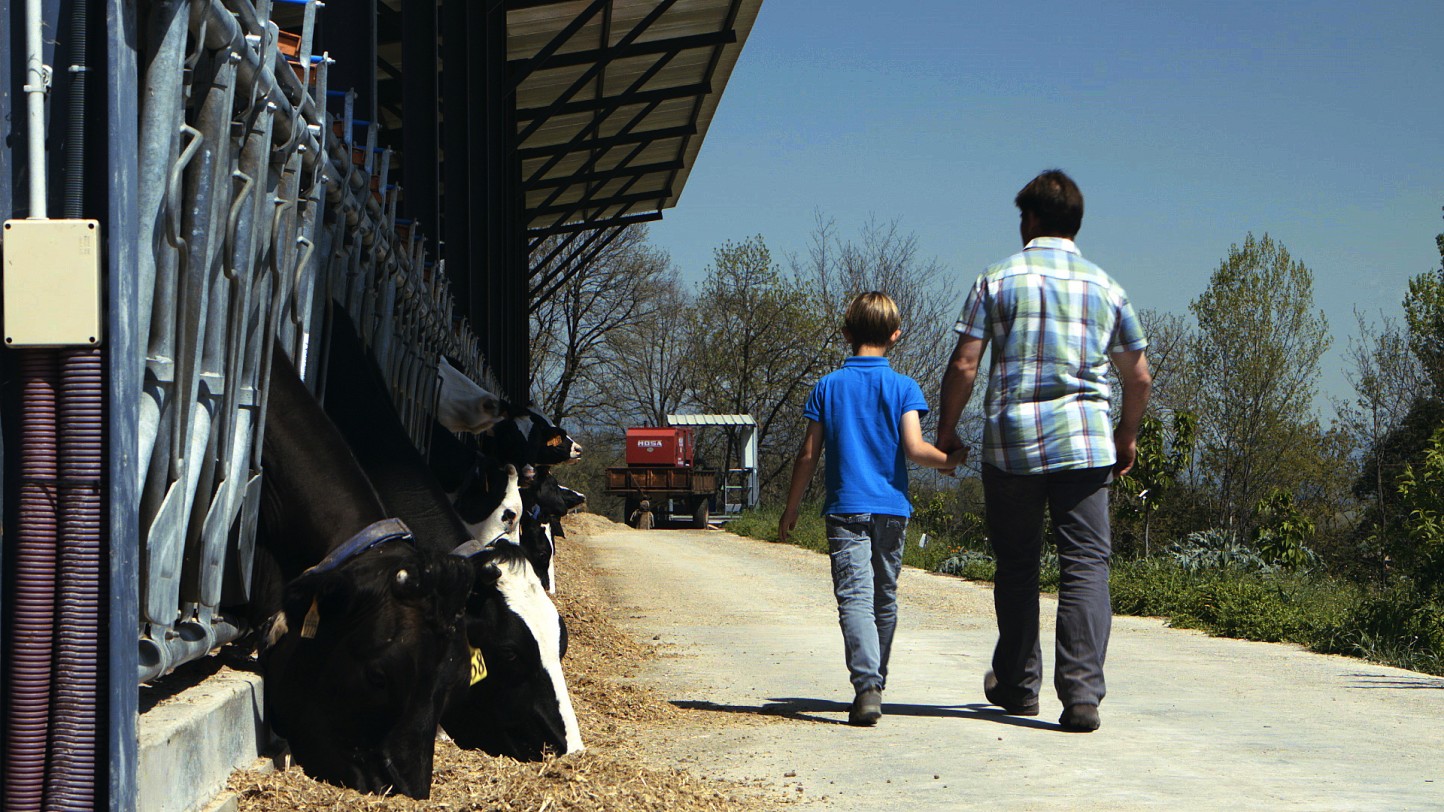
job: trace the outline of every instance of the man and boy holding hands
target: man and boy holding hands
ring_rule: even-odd
[[[900,335],[901,316],[891,298],[879,292],[861,294],[847,310],[843,331],[855,354],[816,385],[803,410],[809,424],[794,465],[787,506],[779,522],[779,541],[793,530],[807,485],[826,447],[824,513],[845,655],[855,693],[848,722],[866,726],[878,722],[896,618],[896,588],[909,507],[905,460],[950,472],[968,456],[956,427],[972,391],[984,347],[991,341],[982,462],[986,523],[997,566],[994,595],[999,636],[984,684],[985,697],[1008,714],[1037,716],[1042,679],[1038,586],[1045,508],[1052,521],[1060,568],[1053,685],[1065,709],[1058,723],[1066,730],[1085,732],[1099,728],[1098,706],[1105,694],[1103,667],[1110,629],[1108,484],[1133,468],[1138,426],[1151,389],[1142,328],[1124,290],[1096,265],[1082,258],[1073,240],[1082,224],[1083,198],[1075,183],[1061,171],[1049,170],[1035,178],[1016,195],[1024,250],[987,269],[974,283],[954,329],[960,336],[943,375],[936,445],[923,440],[919,418],[929,410],[916,382],[891,370],[885,355]],[[1124,390],[1117,426],[1112,425],[1107,374],[1111,363]]]

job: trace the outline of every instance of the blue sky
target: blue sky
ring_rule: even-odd
[[[1444,230],[1444,40],[1444,2],[1022,2],[766,0],[726,91],[678,206],[652,227],[653,241],[670,252],[686,279],[699,280],[721,242],[761,234],[777,256],[804,250],[817,210],[836,220],[843,237],[857,235],[870,215],[915,233],[922,251],[970,282],[985,265],[1018,249],[1014,193],[1042,168],[1061,167],[1079,181],[1088,205],[1079,247],[1123,283],[1137,306],[1184,313],[1233,243],[1267,231],[1314,271],[1316,298],[1336,336],[1321,379],[1323,395],[1348,395],[1341,355],[1354,328],[1353,309],[1398,316],[1408,278],[1439,265],[1433,236]]]

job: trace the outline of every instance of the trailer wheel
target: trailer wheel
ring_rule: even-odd
[[[707,529],[709,525],[710,512],[709,511],[709,502],[706,496],[696,497],[693,513],[693,527],[699,529]]]

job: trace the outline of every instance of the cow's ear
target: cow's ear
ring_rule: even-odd
[[[259,648],[263,653],[275,646],[288,632],[288,624],[284,610],[272,615],[263,622],[258,631],[259,641]]]
[[[338,572],[329,571],[317,573],[304,574],[287,585],[284,604],[284,620],[286,628],[299,629],[302,638],[311,639],[317,636],[326,616],[334,618],[344,613],[353,591],[351,583]]]
[[[501,571],[498,565],[486,555],[481,555],[470,559],[474,569],[474,581],[475,587],[494,587],[501,577]]]

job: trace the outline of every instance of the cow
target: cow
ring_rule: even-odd
[[[437,421],[450,432],[479,434],[485,432],[505,417],[505,406],[499,397],[471,380],[443,355],[438,362],[438,375],[440,387],[438,394]]]
[[[433,423],[428,465],[431,471],[471,533],[473,537],[490,540],[504,534],[513,541],[517,540],[517,522],[523,508],[517,467],[497,460],[464,443],[438,421]]]
[[[459,746],[531,761],[541,758],[548,749],[567,754],[584,748],[560,665],[566,646],[565,627],[522,548],[506,541],[480,547],[473,559],[476,564],[476,583],[466,613],[467,633],[483,659],[485,676],[467,686],[465,701],[450,702],[442,719],[443,727]],[[559,706],[562,713],[541,713]],[[517,709],[531,709],[531,714],[517,713]],[[489,597],[496,592],[502,600]]]
[[[521,490],[524,507],[520,531],[520,542],[549,593],[556,594],[556,583],[554,560],[556,538],[564,537],[559,518],[585,502],[585,495],[560,485],[555,476],[543,467],[540,477],[533,474],[527,487]]]
[[[543,414],[529,407],[521,410],[513,410],[506,419],[495,425],[483,444],[483,450],[504,462],[517,466],[519,470],[527,465],[538,467],[570,463],[580,459],[583,449],[564,429],[551,423]]]
[[[327,361],[326,410],[346,439],[386,507],[413,528],[419,544],[465,557],[473,571],[471,594],[466,604],[465,625],[473,672],[455,688],[441,725],[458,744],[520,759],[537,759],[547,749],[564,754],[584,748],[561,667],[565,636],[563,622],[519,546],[507,540],[472,534],[406,434],[378,370],[346,315],[337,311]],[[511,471],[509,488],[515,491],[516,471]]]
[[[263,629],[259,659],[264,681],[267,719],[277,734],[286,739],[296,762],[312,777],[365,792],[393,792],[421,799],[429,797],[436,730],[446,699],[466,674],[468,655],[461,619],[473,578],[466,561],[416,545],[402,526],[384,521],[390,517],[344,442],[278,346],[269,379],[269,415],[263,441],[264,477],[250,614],[254,628]]]

